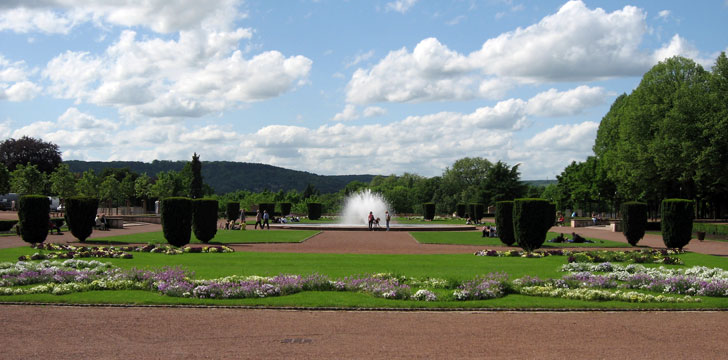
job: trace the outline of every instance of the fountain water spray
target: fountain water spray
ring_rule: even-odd
[[[350,195],[345,201],[341,224],[356,225],[368,224],[368,215],[371,210],[375,218],[379,217],[383,223],[385,219],[385,211],[389,210],[389,205],[381,194],[377,193],[373,193],[370,188]]]

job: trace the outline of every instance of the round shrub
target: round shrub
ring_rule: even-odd
[[[460,218],[464,218],[467,211],[467,205],[465,204],[457,204],[456,212],[458,217]]]
[[[95,217],[97,213],[99,201],[98,198],[78,196],[65,199],[66,213],[66,221],[73,236],[83,243],[90,235],[93,231],[93,227],[95,224]]]
[[[322,210],[322,204],[320,203],[307,203],[308,217],[311,220],[317,220],[321,218]]]
[[[647,213],[648,208],[646,203],[638,202],[626,202],[621,205],[622,221],[622,231],[627,240],[630,245],[634,246],[644,237],[646,229],[648,217]]]
[[[191,232],[192,210],[192,202],[189,198],[179,197],[170,197],[162,199],[161,204],[161,220],[164,236],[170,245],[178,247],[184,246],[190,242]]]
[[[661,220],[662,234],[664,243],[667,248],[673,248],[681,249],[690,242],[692,235],[692,230],[694,215],[694,201],[685,199],[663,199],[661,206]]]
[[[515,240],[513,228],[513,201],[500,201],[496,202],[495,213],[495,218],[497,233],[501,241],[506,245],[510,246],[514,244],[516,240]]]
[[[283,202],[285,203],[280,203],[281,215],[282,216],[286,216],[290,214],[291,212],[292,204],[287,202]]]
[[[47,237],[49,229],[49,222],[50,218],[49,214],[50,200],[47,196],[39,195],[25,195],[20,197],[19,202],[18,215],[19,219],[20,233],[23,240],[29,243],[42,243]]]
[[[214,199],[205,198],[192,200],[192,228],[197,239],[207,244],[216,234],[217,228],[217,212],[218,202]]]
[[[236,220],[239,216],[240,207],[240,203],[238,202],[228,202],[226,205],[226,218],[228,221],[232,220]]]
[[[544,242],[548,231],[554,224],[555,205],[544,199],[536,199],[524,198],[514,200],[513,211],[513,223],[515,238],[519,246],[527,252],[540,248]]]
[[[435,210],[436,206],[435,203],[424,203],[423,205],[424,219],[427,220],[433,220],[435,215]]]

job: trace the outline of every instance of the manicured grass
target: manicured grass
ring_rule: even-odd
[[[481,231],[453,232],[426,232],[411,232],[412,235],[418,242],[426,244],[448,244],[467,245],[490,246],[506,246],[497,238],[483,238]],[[559,234],[550,231],[547,235],[547,241],[542,246],[545,249],[553,248],[572,247],[597,248],[604,247],[630,247],[630,244],[593,238],[586,238],[595,242],[593,243],[554,243],[548,242],[548,240],[557,237]],[[514,248],[519,248],[514,243]]]
[[[256,230],[218,230],[215,236],[208,244],[213,244],[217,245],[224,244],[266,243],[295,243],[303,241],[320,232],[313,230],[288,230],[284,231]],[[113,236],[89,239],[85,242],[95,244],[121,244],[138,243],[145,244],[149,243],[156,244],[168,244],[162,232],[153,232]],[[202,244],[195,236],[193,232],[191,239],[191,244]]]
[[[568,260],[564,256],[554,256],[543,258],[497,257],[481,257],[468,254],[440,255],[390,255],[259,253],[238,252],[226,254],[194,254],[170,255],[147,253],[133,253],[135,259],[98,259],[123,268],[158,268],[166,266],[181,266],[194,272],[197,279],[216,278],[232,274],[247,275],[307,274],[316,273],[326,275],[333,279],[360,274],[387,272],[410,277],[436,277],[458,282],[472,279],[478,275],[493,272],[505,272],[513,279],[528,275],[544,278],[558,278],[565,274],[557,270]],[[435,307],[482,308],[638,308],[649,309],[672,308],[728,308],[728,298],[702,297],[703,303],[684,304],[605,302],[572,300],[518,295],[508,295],[500,299],[469,301],[447,301],[423,302],[382,299],[359,293],[339,292],[304,292],[288,296],[253,299],[220,300],[177,298],[144,291],[93,291],[58,296],[46,294],[10,296],[0,296],[0,302],[50,302],[73,303],[246,305],[255,306],[356,307],[418,308]],[[687,267],[698,265],[728,269],[728,259],[703,254],[687,253],[680,256]],[[27,246],[0,250],[0,261],[15,261],[18,256],[36,252]],[[445,298],[452,295],[452,290],[434,289],[438,296]]]
[[[422,217],[413,218],[401,217],[393,217],[392,219],[394,223],[403,224],[415,224],[438,225],[465,225],[466,220],[458,218],[437,218],[431,221],[427,220],[427,221]],[[485,223],[479,224],[479,226],[492,225],[496,225],[493,223],[489,223]]]

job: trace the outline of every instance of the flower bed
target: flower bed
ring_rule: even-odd
[[[43,243],[31,244],[32,249],[53,251],[49,253],[35,253],[31,255],[23,255],[18,258],[19,261],[59,259],[64,259],[87,258],[91,257],[98,258],[118,258],[129,259],[133,258],[132,252],[141,252],[160,253],[168,255],[176,255],[186,253],[227,253],[234,252],[234,249],[224,246],[212,246],[175,248],[170,246],[149,244],[144,246],[125,246],[117,247],[111,246],[107,247],[99,246],[88,247],[82,246],[74,246],[62,244]]]
[[[668,264],[683,264],[682,260],[674,255],[682,254],[685,251],[656,249],[627,251],[608,251],[604,250],[590,251],[552,250],[528,252],[517,250],[498,251],[486,249],[477,251],[473,255],[480,256],[540,258],[550,256],[568,256],[568,262],[592,262],[599,263],[608,261],[615,262],[649,263]]]

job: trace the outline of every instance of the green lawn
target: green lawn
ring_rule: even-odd
[[[418,242],[428,244],[448,244],[489,246],[505,246],[498,238],[483,238],[481,232],[475,232],[471,231],[465,232],[424,232],[411,232],[412,235]],[[598,247],[630,247],[630,244],[593,238],[586,238],[595,242],[593,243],[551,243],[547,241],[543,244],[542,248],[547,249],[551,248],[572,247],[597,248]],[[547,235],[547,240],[557,237],[559,234],[550,231]],[[516,244],[513,248],[518,248]]]
[[[125,268],[145,268],[152,269],[167,266],[181,266],[194,272],[197,279],[216,278],[229,275],[249,275],[306,274],[317,273],[336,278],[360,274],[387,272],[410,277],[435,277],[457,282],[472,279],[477,275],[495,272],[506,272],[513,279],[528,275],[544,278],[558,278],[565,274],[557,270],[567,261],[567,257],[557,256],[541,258],[497,257],[482,257],[469,254],[432,255],[312,254],[235,252],[226,254],[194,254],[170,255],[147,253],[133,253],[134,259],[98,259]],[[292,295],[259,299],[216,300],[168,297],[153,292],[139,291],[91,291],[64,295],[54,295],[42,294],[34,295],[0,296],[0,302],[120,303],[141,304],[200,304],[268,306],[359,307],[415,308],[422,307],[507,308],[724,308],[728,309],[728,298],[702,297],[703,303],[682,304],[609,302],[587,301],[514,295],[492,300],[423,302],[383,299],[360,293],[336,292],[304,292]],[[701,265],[728,269],[728,259],[703,254],[687,253],[680,256],[687,266]],[[0,249],[0,262],[16,260],[18,256],[32,254],[35,250],[25,247]],[[446,295],[453,290],[435,289],[437,295]]]
[[[248,230],[217,230],[215,237],[208,243],[217,245],[224,244],[267,243],[294,243],[301,242],[320,232],[315,230],[285,230],[287,231],[253,230]],[[96,244],[123,244],[136,243],[145,244],[149,243],[156,244],[168,244],[161,231],[159,232],[154,232],[112,236],[89,239],[85,242]],[[191,239],[191,244],[202,244],[195,236],[193,232]]]
[[[431,221],[422,219],[423,217],[410,218],[404,217],[393,217],[392,220],[394,223],[403,224],[415,224],[438,225],[465,225],[465,219],[455,218],[436,218]],[[481,226],[490,225],[496,225],[493,223],[484,223],[479,225]]]

